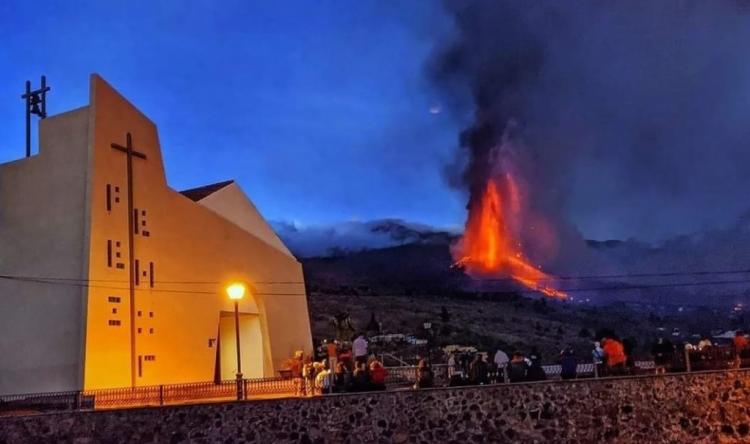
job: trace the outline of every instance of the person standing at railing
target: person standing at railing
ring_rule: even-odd
[[[349,370],[343,362],[338,362],[334,374],[334,382],[333,388],[336,393],[342,393],[350,390],[352,382],[352,376]]]
[[[295,384],[297,395],[300,396],[304,395],[304,381],[303,377],[304,359],[304,355],[303,351],[296,351],[293,358],[291,360],[289,368],[291,377],[293,378]]]
[[[421,359],[418,364],[416,372],[416,382],[414,386],[415,389],[430,388],[434,386],[434,374],[432,369],[425,359]]]
[[[322,394],[330,391],[332,374],[327,365],[327,363],[325,360],[320,362],[320,369],[315,376],[315,390],[316,394]]]
[[[451,352],[447,360],[447,369],[448,379],[450,380],[458,373],[457,364],[456,354],[455,352]]]
[[[735,336],[733,340],[733,345],[735,357],[735,367],[738,368],[741,366],[741,356],[748,348],[748,340],[743,331],[739,330],[735,331]]]
[[[625,365],[627,373],[631,374],[635,374],[636,370],[635,366],[634,353],[637,346],[637,341],[633,336],[625,338],[622,342],[623,348],[626,358]]]
[[[342,345],[338,357],[338,362],[343,363],[351,374],[355,368],[353,358],[352,350]]]
[[[338,354],[337,345],[336,341],[331,340],[326,342],[326,350],[328,362],[328,369],[329,381],[326,383],[330,391],[333,387],[333,372],[336,368],[338,363]]]
[[[477,353],[470,367],[469,374],[469,380],[472,385],[483,385],[488,384],[488,366],[483,357],[483,353]]]
[[[487,384],[497,383],[498,379],[498,367],[494,360],[489,358],[489,353],[486,361],[488,369],[488,375],[487,380],[488,380]]]
[[[497,382],[504,382],[505,378],[506,367],[510,361],[508,355],[501,349],[499,347],[494,356],[494,362],[497,366],[497,376],[496,378]]]
[[[674,361],[674,346],[669,340],[659,336],[656,341],[652,346],[652,350],[651,350],[654,361],[655,369],[655,374],[664,374]]]
[[[372,387],[373,390],[382,391],[386,389],[386,379],[388,375],[388,370],[382,365],[383,364],[376,359],[370,363],[370,375]]]
[[[352,382],[352,390],[357,392],[361,392],[370,390],[371,386],[371,380],[368,367],[366,363],[362,362],[356,362],[356,368],[353,374]]]
[[[541,355],[538,350],[534,348],[529,356],[530,365],[527,371],[527,375],[526,379],[529,381],[541,381],[546,379],[546,374],[542,366],[542,359]]]
[[[302,391],[304,396],[312,396],[314,391],[315,367],[311,356],[305,356],[304,360],[304,364],[302,368],[302,376],[303,384]]]
[[[355,363],[362,363],[367,364],[368,354],[368,343],[361,332],[353,342],[352,347]]]
[[[560,359],[561,373],[561,378],[565,380],[571,379],[575,379],[577,376],[577,367],[578,363],[576,358],[575,353],[572,347],[568,347],[561,351]]]
[[[705,335],[702,335],[700,340],[697,345],[698,350],[701,351],[707,350],[713,346],[712,342],[709,338],[708,335],[704,334]]]
[[[462,378],[468,380],[468,375],[470,366],[473,359],[473,354],[470,352],[465,350],[458,355],[458,366],[459,366]]]
[[[448,386],[453,387],[466,385],[466,381],[462,372],[460,363],[459,356],[456,352],[452,352],[448,360],[447,366]]]
[[[602,342],[602,350],[603,348],[606,363],[607,373],[608,376],[622,375],[625,371],[626,357],[622,343],[618,339],[605,337]]]
[[[521,382],[526,380],[529,365],[523,354],[520,352],[513,352],[512,358],[507,367],[508,375],[510,383]]]
[[[604,371],[604,352],[601,347],[600,342],[596,341],[594,344],[594,348],[592,351],[592,360],[594,364],[595,368],[595,372],[596,376],[601,376]]]

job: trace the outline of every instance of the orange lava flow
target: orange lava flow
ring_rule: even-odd
[[[517,185],[510,174],[506,174],[502,179],[489,181],[481,198],[476,200],[469,209],[469,215],[463,236],[453,254],[460,259],[456,262],[471,275],[492,276],[506,276],[529,288],[554,298],[567,299],[567,294],[544,284],[544,281],[550,281],[550,276],[528,262],[523,254],[520,243],[510,228],[521,210],[520,199]],[[505,201],[501,196],[506,196]]]

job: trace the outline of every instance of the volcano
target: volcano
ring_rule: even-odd
[[[517,182],[509,171],[500,176],[491,178],[487,183],[482,196],[471,203],[464,233],[452,250],[456,265],[463,268],[471,276],[477,279],[498,279],[509,278],[532,290],[537,291],[547,296],[559,299],[567,299],[567,294],[547,284],[553,279],[541,270],[540,266],[533,265],[524,253],[519,230],[524,222],[522,201]]]

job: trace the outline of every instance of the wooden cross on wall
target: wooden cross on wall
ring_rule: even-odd
[[[123,146],[113,142],[110,147],[126,154],[127,164],[127,192],[128,214],[128,225],[129,233],[128,237],[129,269],[130,325],[131,370],[131,385],[136,386],[136,357],[135,299],[135,253],[134,243],[135,221],[133,191],[133,158],[135,157],[146,160],[147,156],[133,148],[132,136],[129,131],[126,135],[126,145]]]

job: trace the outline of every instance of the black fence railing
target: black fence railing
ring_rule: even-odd
[[[744,349],[737,351],[733,346],[713,346],[700,350],[687,350],[682,357],[679,368],[688,371],[717,370],[750,367],[750,349]]]
[[[236,380],[209,382],[132,387],[49,393],[27,394],[0,396],[0,415],[12,412],[34,412],[74,410],[109,409],[148,406],[158,406],[193,402],[231,400],[238,398],[238,384]],[[260,379],[243,379],[241,383],[243,398],[248,399],[272,396],[293,396],[299,394],[300,384],[292,378],[264,378]]]
[[[385,382],[387,388],[392,388],[413,386],[416,382],[417,378],[417,366],[402,366],[400,367],[388,367],[388,375]],[[449,366],[445,364],[436,364],[431,367],[433,372],[434,383],[438,386],[447,384],[449,377]]]
[[[82,392],[78,391],[68,391],[66,392],[57,392],[0,396],[0,415],[7,412],[15,412],[19,413],[30,412],[55,411],[93,409],[94,405],[92,398],[84,396]]]

